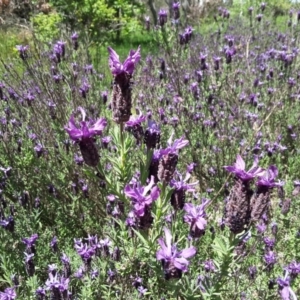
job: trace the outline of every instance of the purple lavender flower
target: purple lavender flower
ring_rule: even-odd
[[[290,286],[290,278],[288,277],[284,277],[286,278],[278,278],[277,280],[278,288],[278,292],[282,300],[289,300],[290,298],[290,294],[295,296],[295,295]],[[298,299],[295,297],[293,297],[293,299]]]
[[[38,287],[36,291],[35,290],[36,297],[37,295],[37,300],[41,300],[46,299],[46,293],[45,289],[41,288],[43,287]]]
[[[72,140],[79,143],[79,146],[84,160],[88,165],[92,166],[96,166],[99,161],[99,155],[97,149],[94,144],[93,137],[97,135],[101,135],[103,130],[107,124],[106,120],[103,118],[97,120],[94,124],[85,121],[86,114],[83,108],[79,107],[80,113],[81,111],[83,121],[80,122],[80,128],[77,127],[74,118],[72,114],[68,124],[69,125],[64,127],[67,132]]]
[[[264,171],[262,168],[258,167],[258,159],[256,156],[253,165],[248,171],[245,171],[245,163],[241,156],[237,154],[237,158],[235,164],[232,166],[227,166],[223,167],[229,172],[232,173],[238,178],[246,182],[251,180],[257,176],[258,176],[262,175]]]
[[[101,135],[103,131],[107,124],[107,122],[104,118],[100,119],[99,119],[93,124],[90,123],[92,122],[86,122],[85,120],[86,114],[83,108],[79,106],[78,110],[79,109],[82,115],[82,120],[80,123],[80,128],[77,127],[74,118],[72,114],[67,127],[66,125],[65,128],[66,132],[67,131],[69,135],[72,140],[77,142],[94,137],[96,135]]]
[[[154,149],[160,141],[160,135],[161,133],[159,125],[154,121],[150,119],[148,121],[148,125],[145,131],[144,136],[144,141],[147,146],[148,149]]]
[[[58,237],[54,236],[51,241],[50,244],[50,248],[51,248],[53,252],[57,252],[58,251],[57,238]]]
[[[278,169],[276,168],[277,167],[273,165],[271,166],[261,174],[258,175],[259,179],[256,184],[259,187],[272,188],[278,185],[274,180],[278,175]]]
[[[130,117],[129,122],[128,120],[125,124],[125,129],[126,129],[132,133],[136,139],[138,143],[139,144],[142,137],[144,133],[141,125],[146,119],[146,118],[140,111],[139,115],[133,116]]]
[[[273,250],[275,243],[275,238],[265,237],[263,240],[266,247],[266,250]]]
[[[33,234],[31,237],[27,238],[23,238],[22,241],[26,246],[26,250],[30,253],[35,253],[35,243],[38,238],[38,234]]]
[[[139,184],[138,182],[132,185],[126,185],[124,191],[125,195],[131,199],[133,203],[133,212],[138,222],[139,227],[143,229],[149,228],[152,224],[153,218],[151,215],[151,205],[153,201],[157,200],[160,194],[159,187],[155,186],[154,177],[152,176],[150,181],[148,185],[144,187]]]
[[[194,186],[198,184],[198,181],[193,183],[188,183],[186,182],[190,179],[191,175],[190,173],[187,173],[185,178],[184,180],[182,176],[178,171],[177,174],[178,180],[171,179],[170,184],[170,185],[174,190],[171,196],[171,204],[175,210],[182,209],[184,205],[185,201],[185,193],[187,192],[191,192],[195,191],[195,190]]]
[[[267,269],[270,270],[273,268],[277,260],[275,253],[273,251],[269,251],[264,255],[264,259]]]
[[[94,247],[91,247],[85,243],[79,242],[80,243],[75,243],[75,248],[77,252],[85,263],[87,262],[89,264],[91,261],[92,257],[95,253],[95,251]]]
[[[299,263],[295,261],[292,262],[285,268],[289,273],[290,274],[292,279],[296,278],[300,273],[300,263]]]
[[[256,193],[252,196],[250,201],[251,211],[251,217],[253,221],[256,221],[260,219],[263,215],[265,213],[268,211],[270,200],[270,190],[274,187],[280,185],[280,183],[275,183],[275,179],[278,174],[278,170],[275,166],[271,166],[261,174],[258,175],[259,179],[256,183],[257,188]]]
[[[140,295],[143,295],[141,296],[145,295],[148,289],[144,288],[143,286],[139,286],[137,289]]]
[[[74,273],[74,277],[78,278],[79,279],[83,278],[83,277],[85,273],[85,268],[86,267],[82,266]]]
[[[12,300],[16,299],[17,295],[15,291],[15,288],[6,288],[3,293],[0,290],[0,300]]]
[[[23,60],[25,60],[28,56],[27,52],[29,48],[29,46],[27,45],[25,46],[21,45],[17,45],[16,48],[18,50],[20,58]]]
[[[130,50],[129,54],[125,61],[122,63],[124,64],[120,63],[119,57],[117,53],[110,47],[108,47],[109,55],[109,66],[111,71],[114,76],[118,75],[122,73],[127,73],[131,75],[133,74],[135,66],[139,61],[141,57],[140,52],[140,45],[136,51],[132,50]]]
[[[157,240],[161,248],[157,251],[156,256],[157,260],[161,260],[165,275],[165,279],[168,280],[174,278],[181,278],[183,272],[187,272],[188,270],[189,261],[186,259],[193,257],[196,253],[196,248],[192,246],[192,247],[181,250],[182,251],[178,250],[176,244],[172,244],[172,237],[171,233],[169,229],[165,227],[164,229],[165,235],[165,242],[162,237]]]
[[[54,299],[61,299],[61,294],[63,295],[67,295],[68,293],[69,282],[70,280],[69,278],[65,278],[61,276],[57,273],[54,275],[51,273],[49,273],[49,277],[45,284],[46,286],[46,290],[52,291],[51,292],[52,296],[56,298]]]
[[[205,218],[206,217],[205,208],[208,204],[210,201],[206,198],[201,205],[196,206],[191,203],[186,203],[183,208],[184,209],[186,213],[184,216],[184,222],[188,223],[190,226],[190,233],[191,237],[195,238],[199,238],[200,237],[205,233],[205,229],[207,224],[207,222]]]
[[[180,9],[179,11],[180,6],[180,2],[174,2],[172,6],[174,15],[174,20],[178,20],[180,17]]]
[[[71,36],[72,43],[73,45],[73,49],[76,50],[80,47],[79,46],[78,40],[79,36],[77,32],[74,32]]]
[[[150,17],[149,16],[145,16],[144,21],[145,19],[145,27],[147,31],[150,31]]]
[[[167,143],[168,143],[168,147],[160,150],[160,159],[158,171],[158,176],[159,180],[168,183],[172,179],[178,160],[178,151],[187,145],[189,142],[182,137],[180,139],[176,139],[172,144],[172,141],[174,133],[172,133],[172,134]]]
[[[35,272],[35,267],[33,259],[34,255],[33,253],[29,254],[25,252],[24,251],[25,257],[25,265],[26,271],[28,275],[29,276],[33,276]]]
[[[162,27],[164,26],[167,21],[167,11],[164,9],[160,9],[159,13],[158,14],[159,25]]]
[[[204,270],[207,272],[214,272],[216,269],[215,265],[213,260],[210,259],[204,262]]]
[[[255,266],[251,266],[248,268],[249,272],[250,278],[253,280],[255,277],[257,273],[257,268]]]

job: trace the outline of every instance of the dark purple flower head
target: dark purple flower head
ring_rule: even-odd
[[[45,289],[41,288],[43,287],[38,287],[36,291],[35,292],[36,296],[37,294],[38,299],[44,299],[45,295],[46,297],[46,293]]]
[[[60,259],[61,259],[62,263],[65,264],[69,264],[70,262],[70,258],[64,253],[63,253]]]
[[[272,165],[260,175],[258,175],[259,179],[256,184],[257,186],[261,186],[269,188],[272,188],[278,185],[279,184],[275,183],[275,179],[278,175],[278,169],[275,167],[277,166]]]
[[[27,52],[29,48],[29,46],[27,45],[25,46],[21,45],[17,45],[16,48],[18,50],[20,58],[23,60],[25,60],[27,57]]]
[[[134,214],[138,217],[139,217],[143,216],[145,212],[146,206],[149,207],[152,203],[154,201],[158,198],[160,194],[160,190],[156,185],[155,187],[154,177],[152,176],[150,181],[148,185],[144,187],[145,186],[141,186],[139,182],[136,183],[132,185],[126,185],[124,191],[125,195],[130,198],[133,202],[134,206]]]
[[[300,273],[300,263],[299,263],[295,261],[292,262],[284,269],[288,271],[292,278],[296,278]]]
[[[104,118],[100,119],[99,119],[93,124],[90,123],[92,122],[86,122],[85,120],[86,114],[83,108],[79,106],[80,113],[81,111],[83,121],[80,122],[80,128],[77,127],[74,118],[74,116],[72,115],[67,126],[64,127],[73,141],[78,141],[86,139],[89,139],[96,135],[101,135],[102,131],[103,131],[107,124],[107,122]]]
[[[95,248],[93,247],[91,247],[85,243],[84,243],[80,242],[82,243],[77,243],[75,244],[75,248],[78,254],[79,254],[83,261],[89,261],[95,253]]]
[[[67,291],[68,289],[70,279],[59,276],[57,272],[54,276],[52,273],[49,273],[49,277],[45,284],[46,286],[46,290],[50,290],[57,289],[61,292]]]
[[[160,248],[157,252],[156,255],[157,260],[161,260],[164,266],[168,265],[169,266],[170,264],[180,271],[183,272],[187,272],[188,270],[189,261],[186,259],[193,257],[196,253],[196,248],[192,246],[192,247],[181,250],[182,251],[178,250],[176,244],[172,244],[172,237],[171,233],[169,229],[165,227],[164,229],[165,235],[165,242],[163,238],[159,238],[158,241]]]
[[[206,272],[214,272],[216,269],[215,265],[213,260],[210,259],[204,262],[204,268]]]
[[[166,22],[167,22],[167,11],[164,9],[160,9],[159,14],[158,12],[159,25],[163,27]]]
[[[274,248],[275,242],[275,238],[265,237],[263,240],[266,247],[266,249],[271,250]]]
[[[77,32],[74,32],[71,36],[72,41],[77,41],[79,36]]]
[[[109,66],[111,71],[114,76],[118,75],[122,73],[127,73],[131,75],[133,74],[135,66],[139,61],[141,57],[140,52],[140,45],[137,50],[130,50],[128,57],[126,59],[123,64],[120,62],[118,54],[110,47],[108,47],[109,55]]]
[[[159,125],[154,121],[152,119],[148,119],[148,125],[145,131],[144,136],[144,141],[148,148],[155,148],[160,141],[160,135],[161,133]]]
[[[224,168],[229,172],[234,174],[235,176],[243,181],[247,181],[251,180],[257,176],[258,176],[262,175],[264,171],[262,168],[258,167],[258,159],[256,156],[253,165],[247,172],[245,169],[245,163],[241,156],[237,154],[237,158],[235,164],[232,166],[225,166]]]
[[[35,243],[38,238],[38,234],[34,234],[31,237],[27,238],[23,238],[22,241],[26,246],[27,249],[29,249],[35,246]]]
[[[278,292],[282,300],[290,300],[290,294],[295,295],[290,286],[290,278],[286,276],[283,278],[278,278],[277,280],[278,288]],[[298,299],[295,297],[293,297],[293,299]]]
[[[275,253],[272,251],[268,251],[264,256],[264,260],[268,268],[272,268],[276,262],[277,260]]]
[[[17,295],[14,288],[6,288],[3,293],[0,290],[0,300],[12,300],[16,299]]]

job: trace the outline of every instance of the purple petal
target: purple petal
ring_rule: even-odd
[[[183,258],[188,258],[194,256],[196,253],[197,252],[195,247],[191,246],[193,247],[187,248],[182,250],[181,253],[180,253]]]
[[[236,169],[243,170],[245,170],[245,163],[243,159],[240,155],[237,155],[236,162],[234,165]]]
[[[95,132],[95,134],[101,134],[104,129],[107,125],[107,123],[106,119],[102,118],[103,119],[98,119],[94,125],[90,127],[90,130]]]

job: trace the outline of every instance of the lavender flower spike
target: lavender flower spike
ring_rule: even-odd
[[[205,199],[201,205],[196,206],[191,203],[187,203],[185,204],[183,209],[184,209],[186,213],[184,216],[184,222],[188,223],[190,226],[190,233],[191,237],[196,238],[198,238],[204,235],[206,226],[208,221],[204,218],[206,217],[205,208],[210,201],[211,200]]]
[[[78,110],[79,109],[82,115],[82,120],[78,128],[75,122],[74,117],[72,114],[67,126],[64,127],[73,141],[78,142],[82,155],[86,164],[94,167],[98,164],[99,160],[99,155],[96,147],[92,138],[97,135],[101,135],[102,132],[107,125],[107,121],[103,118],[97,120],[94,124],[85,121],[86,114],[83,108],[79,106]]]
[[[109,66],[111,71],[114,76],[118,75],[122,73],[127,73],[131,75],[133,74],[135,66],[139,61],[141,57],[140,52],[140,45],[137,50],[130,50],[128,57],[126,59],[123,64],[121,63],[119,59],[119,55],[110,47],[108,47],[109,55]]]
[[[171,245],[172,238],[170,230],[165,227],[164,229],[165,235],[165,242],[162,237],[157,240],[161,248],[157,251],[156,256],[157,260],[161,260],[163,267],[166,279],[180,278],[183,272],[187,272],[188,270],[189,261],[187,259],[194,256],[196,253],[196,248],[192,246],[192,247],[179,251],[175,244]]]
[[[155,186],[154,177],[152,176],[150,181],[148,185],[144,187],[139,184],[140,183],[135,184],[135,186],[131,187],[130,185],[126,185],[124,192],[127,197],[131,198],[134,204],[134,212],[137,217],[141,217],[144,215],[146,206],[148,206],[149,207],[152,203],[154,201],[159,197],[160,192],[159,187]],[[150,194],[147,193],[150,192]]]
[[[189,142],[189,141],[184,139],[184,136],[179,139],[175,140],[173,144],[172,145],[172,140],[174,133],[174,131],[168,141],[168,147],[164,149],[160,150],[160,154],[161,158],[160,158],[157,176],[160,181],[165,183],[169,183],[172,178],[174,174],[175,170],[178,160],[178,150],[179,150],[186,146]]]
[[[6,288],[3,293],[0,290],[0,300],[12,300],[16,299],[17,295],[14,288]]]
[[[278,175],[278,170],[276,166],[272,165],[260,176],[259,175],[259,179],[256,184],[258,186],[263,186],[268,188],[272,188],[278,185],[274,180]]]
[[[106,126],[107,125],[107,121],[103,118],[102,119],[98,119],[93,125],[88,122],[85,121],[86,115],[85,111],[82,107],[78,107],[78,111],[79,109],[82,115],[82,120],[80,123],[80,128],[77,127],[75,123],[74,117],[72,114],[67,126],[64,127],[67,132],[72,140],[77,142],[94,137],[96,135],[100,135]]]
[[[232,173],[237,177],[243,181],[247,181],[251,180],[257,176],[261,176],[262,175],[264,171],[262,168],[258,167],[258,159],[259,158],[255,157],[253,165],[247,172],[245,169],[245,163],[243,159],[240,155],[237,155],[236,163],[232,166],[226,166],[224,167],[227,171]]]

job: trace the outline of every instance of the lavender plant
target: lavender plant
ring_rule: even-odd
[[[100,73],[92,64],[77,33],[50,44],[18,45],[17,54],[10,62],[1,59],[0,90],[0,136],[2,140],[0,148],[0,299],[232,299],[241,295],[241,299],[296,299],[299,292],[299,227],[297,223],[297,209],[299,205],[298,108],[298,25],[286,26],[284,33],[268,22],[267,5],[251,9],[250,20],[241,18],[232,19],[228,10],[221,7],[216,20],[217,32],[204,35],[181,23],[180,2],[172,5],[173,17],[163,8],[159,14],[159,27],[154,28],[159,55],[147,55],[141,47],[131,50],[123,62],[113,47],[108,47],[106,73]],[[245,166],[254,160],[253,166],[248,170]]]

